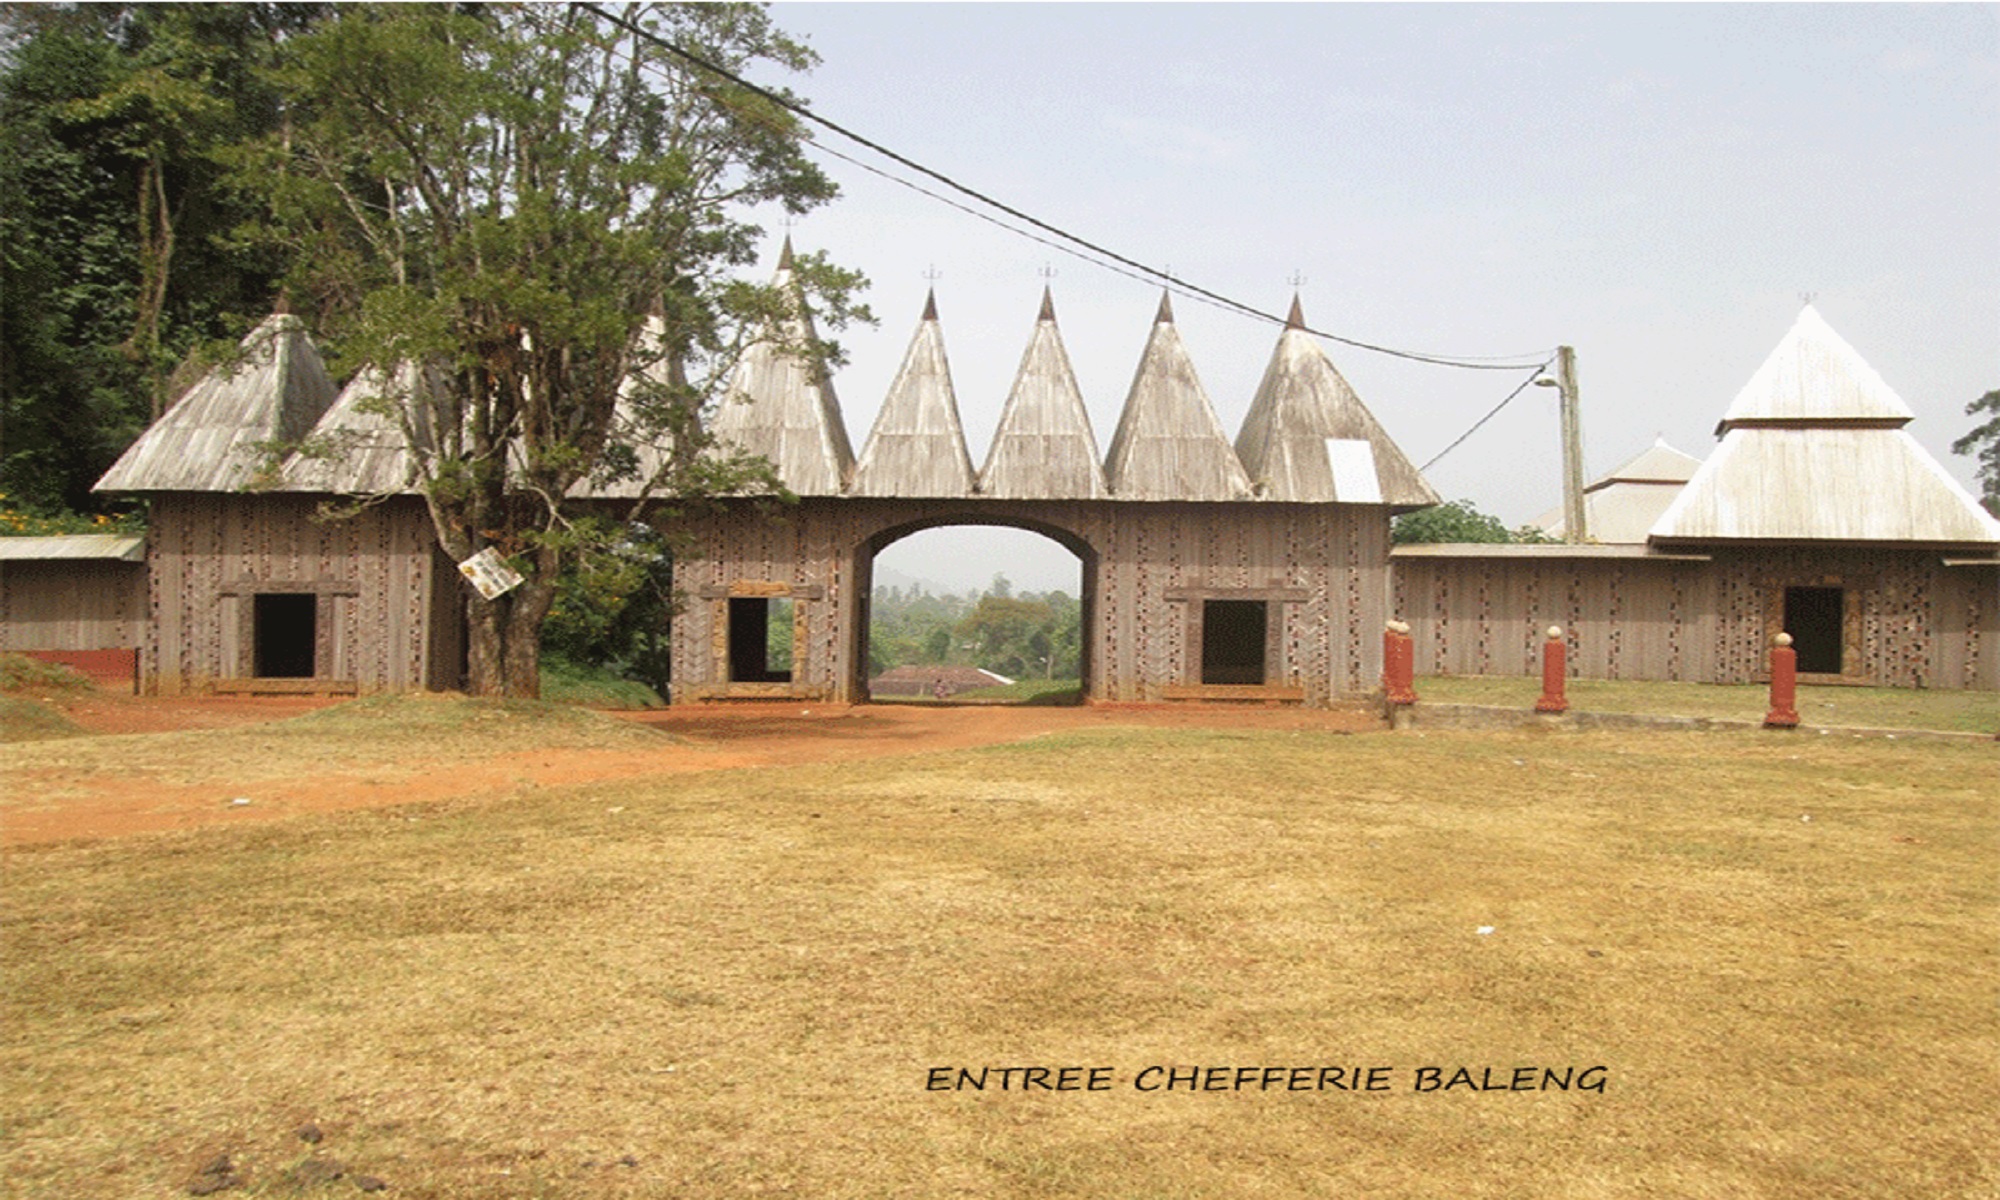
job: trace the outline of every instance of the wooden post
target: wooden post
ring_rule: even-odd
[[[1416,704],[1418,698],[1414,691],[1414,661],[1413,640],[1409,635],[1409,624],[1391,619],[1386,625],[1384,636],[1384,685],[1386,702],[1391,706],[1404,706]]]
[[[1558,714],[1567,711],[1568,705],[1565,695],[1566,671],[1566,648],[1561,627],[1552,625],[1548,628],[1543,657],[1543,692],[1533,708],[1538,713]]]
[[[1763,722],[1765,728],[1796,728],[1801,721],[1796,709],[1797,673],[1796,661],[1797,655],[1792,646],[1793,639],[1788,633],[1780,632],[1774,639],[1774,646],[1770,653],[1770,709]]]

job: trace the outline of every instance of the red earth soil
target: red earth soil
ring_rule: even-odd
[[[376,808],[504,794],[526,786],[550,787],[722,769],[756,769],[917,754],[1013,742],[1055,732],[1116,726],[1362,732],[1385,727],[1372,711],[1226,705],[953,706],[874,704],[852,706],[791,702],[696,705],[610,714],[671,733],[681,740],[655,750],[531,749],[440,770],[415,761],[343,771],[303,765],[298,778],[260,779],[252,804],[237,807],[212,784],[182,788],[97,772],[63,775],[61,803],[36,803],[33,775],[15,775],[16,793],[0,801],[0,847],[96,839],[346,810]],[[141,733],[240,727],[292,717],[340,701],[313,697],[221,697],[143,698],[98,693],[54,702],[70,719],[93,733]]]

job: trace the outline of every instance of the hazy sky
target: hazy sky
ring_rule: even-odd
[[[1963,406],[2000,382],[2000,13],[1993,5],[1473,5],[933,4],[775,4],[773,17],[823,56],[814,73],[787,81],[828,117],[985,193],[1137,260],[1263,309],[1283,311],[1297,275],[1308,321],[1326,331],[1404,349],[1474,357],[1577,347],[1588,475],[1596,476],[1663,437],[1705,457],[1718,417],[1796,317],[1803,293],[1918,414],[1910,431],[1968,486],[1972,465],[1948,446],[1971,425]],[[1114,428],[1158,299],[1158,288],[1085,264],[829,157],[844,196],[791,231],[798,244],[865,272],[879,327],[849,329],[837,390],[858,452],[913,332],[931,270],[974,464],[982,461],[1047,281],[1102,449]],[[1560,503],[1554,392],[1533,388],[1427,474],[1436,488],[1518,524]],[[1520,375],[1440,369],[1330,344],[1331,358],[1414,462],[1425,463],[1511,390]],[[1275,326],[1177,298],[1179,325],[1226,430],[1237,430],[1276,339]],[[892,547],[884,565],[962,587],[1004,570],[1024,587],[1075,586],[1074,561],[1059,551],[1018,559],[980,539]],[[833,148],[908,175],[829,134]]]

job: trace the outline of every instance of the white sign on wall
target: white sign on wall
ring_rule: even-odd
[[[524,582],[524,577],[507,565],[493,547],[489,547],[458,564],[459,569],[485,600],[493,600]]]

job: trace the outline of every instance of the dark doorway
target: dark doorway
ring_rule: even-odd
[[[1202,606],[1202,683],[1206,685],[1260,685],[1264,683],[1267,633],[1267,604],[1263,601],[1235,600],[1205,600]]]
[[[256,678],[313,678],[316,673],[317,594],[259,594],[254,597],[253,624],[253,670]]]
[[[787,683],[791,681],[792,601],[788,598],[737,597],[729,599],[729,679],[733,682]]]
[[[1794,640],[1798,671],[1802,673],[1840,674],[1842,670],[1842,638],[1844,619],[1844,594],[1840,587],[1789,587],[1785,589],[1783,628]]]

